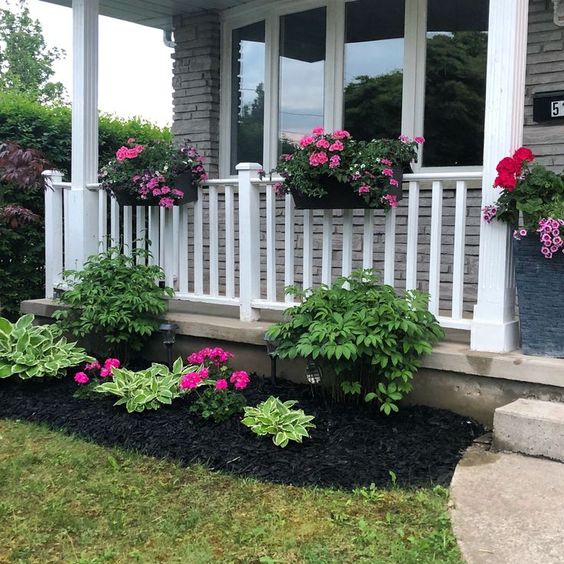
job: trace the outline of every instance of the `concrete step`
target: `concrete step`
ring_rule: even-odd
[[[493,446],[496,450],[516,452],[534,456],[540,456],[559,461],[564,462],[564,403],[553,402],[530,399],[519,399],[511,403],[496,409],[494,416]]]

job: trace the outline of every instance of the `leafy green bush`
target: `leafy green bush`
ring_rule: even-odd
[[[216,422],[225,421],[235,414],[241,412],[247,403],[245,397],[241,394],[228,389],[221,390],[211,386],[207,386],[202,392],[198,389],[196,398],[191,404],[189,408],[190,412],[200,415],[203,419],[212,419]]]
[[[105,348],[107,352],[126,360],[130,350],[139,351],[145,342],[158,327],[157,317],[166,311],[167,305],[164,298],[173,294],[172,288],[160,288],[158,281],[165,276],[160,266],[136,264],[137,257],[146,258],[147,252],[134,249],[129,256],[120,253],[120,249],[114,247],[101,254],[89,257],[82,271],[65,271],[65,279],[70,288],[62,294],[60,302],[70,307],[60,310],[55,313],[60,328],[78,337],[91,337],[93,349]]]
[[[321,384],[331,389],[334,398],[364,393],[365,401],[376,400],[386,414],[398,410],[397,402],[411,390],[413,376],[420,364],[420,356],[432,351],[432,345],[442,339],[443,333],[435,317],[429,312],[427,295],[418,291],[406,291],[398,295],[391,286],[379,284],[377,275],[372,270],[354,271],[351,276],[337,279],[331,287],[323,286],[304,292],[294,287],[287,290],[303,299],[301,303],[285,311],[286,320],[271,327],[268,331],[269,337],[277,342],[277,355],[282,358],[309,357],[323,365],[324,373]]]
[[[25,315],[19,319],[13,324],[5,318],[0,318],[0,378],[5,378],[16,374],[22,379],[28,379],[34,377],[59,376],[64,375],[66,369],[77,365],[90,359],[85,351],[74,343],[69,343],[65,338],[60,336],[61,332],[55,325],[36,326],[32,324],[35,316]]]
[[[125,405],[128,412],[142,412],[147,409],[155,410],[165,405],[170,405],[174,399],[178,398],[182,392],[179,386],[179,380],[184,373],[190,370],[190,367],[184,365],[181,358],[177,358],[171,370],[163,364],[153,364],[147,369],[140,371],[133,371],[123,368],[113,368],[112,374],[113,381],[98,385],[94,390],[95,392],[114,395],[120,397],[114,405]]]
[[[247,426],[255,433],[260,436],[271,435],[275,445],[283,448],[287,446],[290,440],[300,443],[309,436],[308,428],[316,428],[312,421],[315,417],[307,415],[300,409],[291,409],[298,402],[291,400],[283,402],[278,398],[272,396],[255,407],[245,407],[245,416],[241,422]]]

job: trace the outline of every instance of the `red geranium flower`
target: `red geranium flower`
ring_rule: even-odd
[[[521,147],[515,151],[514,156],[513,154],[513,159],[519,162],[531,162],[534,160],[534,156],[531,150],[525,147]]]
[[[521,171],[521,161],[518,161],[511,157],[504,157],[498,164],[496,168],[497,172],[501,174],[505,173],[508,174],[519,174]]]
[[[516,186],[517,181],[515,175],[502,171],[501,171],[497,177],[494,182],[494,186],[497,186],[506,189],[511,192]]]

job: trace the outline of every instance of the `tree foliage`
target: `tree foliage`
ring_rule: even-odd
[[[7,3],[8,7],[0,9],[0,88],[4,91],[13,91],[25,93],[32,99],[44,102],[62,102],[65,98],[65,90],[63,84],[51,80],[54,74],[53,63],[65,56],[65,52],[57,47],[47,48],[40,22],[31,17],[26,0],[18,0],[17,2]]]

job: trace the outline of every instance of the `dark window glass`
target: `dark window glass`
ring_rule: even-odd
[[[424,133],[426,140],[423,152],[423,162],[425,166],[466,166],[482,164],[484,127],[488,16],[489,6],[488,0],[429,0],[428,15],[425,111]]]
[[[320,8],[299,13],[282,16],[280,22],[279,135],[281,153],[290,150],[289,144],[294,144],[303,136],[318,126],[323,126],[324,116],[324,78],[326,51],[326,8]]]
[[[264,80],[265,58],[265,25],[264,21],[233,30],[232,41],[232,90],[231,169],[234,174],[236,164],[243,162],[263,162],[264,114]]]
[[[404,0],[359,0],[346,4],[345,65],[344,106],[344,126],[355,138],[367,140],[379,137],[397,138],[401,132],[404,44],[404,29],[405,9]]]

